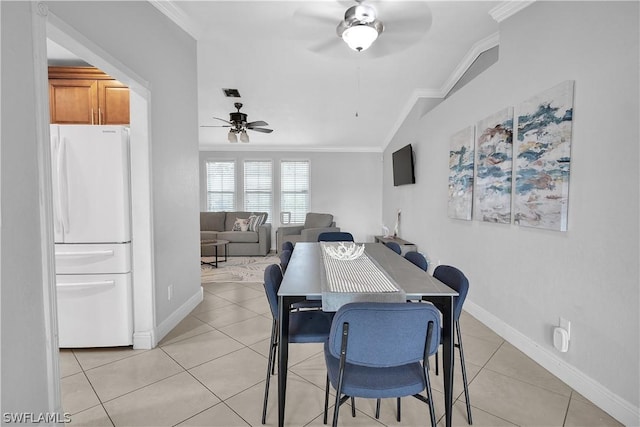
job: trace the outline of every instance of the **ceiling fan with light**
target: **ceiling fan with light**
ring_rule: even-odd
[[[356,0],[357,5],[349,7],[345,13],[344,20],[339,23],[336,29],[337,35],[344,40],[351,49],[359,52],[368,49],[384,30],[384,25],[377,17],[377,11],[373,6],[361,0]]]
[[[229,127],[228,141],[232,143],[237,143],[238,139],[242,142],[246,143],[250,142],[249,137],[246,131],[249,130],[265,133],[270,133],[274,130],[265,128],[261,127],[269,125],[264,121],[259,121],[247,122],[247,114],[239,111],[243,106],[243,104],[238,102],[233,104],[237,111],[229,113],[230,121],[216,117],[212,117],[215,119],[227,123],[224,125],[203,125],[200,127]]]
[[[333,26],[338,37],[327,38],[310,47],[310,50],[320,53],[338,53],[339,40],[343,41],[353,50],[359,52],[371,50],[373,56],[384,56],[396,53],[419,41],[430,29],[432,22],[432,16],[431,11],[426,1],[378,0],[355,0],[350,2],[341,1],[324,3],[322,7],[314,6],[303,6],[295,11],[299,30],[302,37],[307,37],[310,30],[316,32],[329,25]],[[345,3],[351,4],[345,11],[343,7]],[[341,15],[342,19],[337,22],[336,17]]]

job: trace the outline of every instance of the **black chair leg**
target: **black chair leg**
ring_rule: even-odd
[[[400,422],[401,420],[401,399],[399,396],[397,399],[397,421]]]
[[[355,399],[353,396],[349,399],[351,400],[352,413],[352,417],[356,417]]]
[[[430,414],[431,426],[436,427],[435,409],[434,407],[433,398],[430,381],[429,374],[429,363],[427,358],[425,369],[424,371],[425,375],[425,380],[427,396]]]
[[[327,424],[328,410],[329,388],[330,384],[329,378],[328,374],[326,380],[325,394],[324,411],[323,422],[325,425]]]
[[[376,405],[375,418],[378,419],[379,419],[380,412],[380,408],[381,400],[379,397],[376,401]]]
[[[472,425],[472,421],[471,408],[469,396],[467,376],[462,342],[459,321],[456,321],[455,324],[458,341],[458,345],[461,362],[462,375],[463,379],[463,383],[465,396],[468,421],[468,425]]]
[[[262,424],[266,424],[266,415],[268,398],[270,382],[270,378],[273,373],[275,356],[276,345],[277,323],[274,319],[272,326],[272,330],[270,342],[270,346],[266,379],[263,404],[262,420]]]

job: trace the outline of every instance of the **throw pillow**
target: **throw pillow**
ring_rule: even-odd
[[[249,225],[248,230],[251,231],[258,231],[258,227],[263,224],[265,223],[266,218],[267,214],[262,213],[264,214],[253,214],[248,217]]]
[[[248,219],[248,231],[257,231],[257,224],[259,221],[259,216],[254,215],[250,215]]]
[[[247,231],[249,226],[249,224],[248,219],[244,219],[236,218],[236,220],[232,229],[232,231]]]

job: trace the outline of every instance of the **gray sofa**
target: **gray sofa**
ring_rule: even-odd
[[[282,251],[282,242],[289,241],[294,244],[299,241],[306,242],[316,242],[319,235],[324,232],[339,232],[340,228],[335,226],[333,219],[333,215],[322,213],[307,213],[304,225],[290,226],[283,226],[278,228],[276,232],[276,250],[278,253]]]
[[[265,221],[267,217],[267,213],[259,212],[200,212],[200,216],[201,240],[226,240],[230,242],[227,246],[227,256],[266,256],[269,252],[271,248],[271,224],[265,223],[257,227],[256,231],[233,231],[234,225],[237,219],[247,219],[252,215],[264,215]],[[213,256],[216,250],[210,246],[201,246],[201,256]],[[218,247],[218,255],[225,255],[224,247]]]

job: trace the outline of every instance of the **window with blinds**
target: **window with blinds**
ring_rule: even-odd
[[[271,223],[272,216],[273,194],[273,187],[272,160],[263,160],[261,161],[244,161],[244,210],[250,212],[268,212],[267,223]]]
[[[207,206],[207,211],[235,211],[236,190],[235,173],[235,161],[206,161]]]
[[[290,213],[290,224],[303,224],[305,220],[306,215],[309,210],[309,161],[283,161],[281,163],[281,193],[280,208],[283,213]]]

